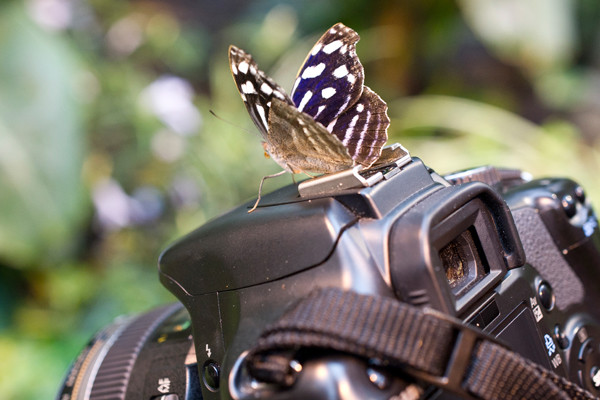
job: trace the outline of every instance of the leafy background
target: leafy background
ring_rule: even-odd
[[[261,176],[279,171],[274,162],[264,159],[258,136],[239,98],[227,66],[227,46],[232,42],[252,53],[263,68],[288,89],[304,56],[321,33],[339,20],[356,29],[362,37],[357,49],[366,70],[366,82],[388,102],[391,120],[390,142],[400,142],[441,174],[481,164],[522,168],[536,176],[569,176],[581,182],[594,202],[600,201],[600,187],[596,178],[599,164],[600,54],[600,3],[593,0],[461,0],[454,2],[425,1],[309,0],[302,2],[266,0],[185,1],[13,0],[0,3],[0,391],[6,399],[52,399],[70,362],[94,332],[120,314],[144,311],[174,299],[157,281],[156,258],[169,242],[237,204],[254,196]],[[288,175],[268,182],[267,191],[291,182]],[[209,115],[212,109],[226,122]]]

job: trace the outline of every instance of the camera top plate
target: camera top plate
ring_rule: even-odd
[[[372,167],[365,169],[362,165],[358,165],[350,169],[331,174],[327,174],[316,178],[305,180],[298,185],[298,190],[300,197],[304,198],[313,197],[332,196],[354,192],[358,189],[372,186],[384,179],[384,176],[388,178],[399,172],[402,167],[411,162],[411,157],[407,149],[397,143],[384,147],[381,158]]]
[[[161,280],[174,291],[181,292],[182,296],[197,295],[237,289],[252,286],[284,277],[323,263],[331,254],[342,232],[361,218],[381,218],[397,205],[400,200],[412,194],[414,190],[436,185],[429,172],[419,159],[410,159],[407,150],[398,145],[391,147],[392,154],[402,156],[377,167],[373,174],[382,176],[377,185],[365,178],[372,185],[367,187],[362,186],[308,197],[299,197],[297,185],[289,185],[265,196],[264,200],[255,213],[247,214],[251,201],[211,221],[172,244],[160,255],[159,264]],[[391,183],[401,175],[407,185]],[[365,173],[361,171],[361,180]]]

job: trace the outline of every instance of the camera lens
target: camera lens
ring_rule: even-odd
[[[442,262],[448,282],[454,294],[459,296],[483,277],[486,272],[480,257],[478,248],[471,230],[467,230],[451,241],[439,251],[439,256]]]
[[[185,394],[191,379],[186,373],[189,367],[184,360],[191,346],[189,316],[181,304],[175,304],[156,309],[141,315],[126,317],[121,317],[95,335],[74,362],[63,383],[57,399],[87,400],[100,399],[129,399],[128,394],[130,387],[137,387],[148,393],[150,398],[157,395]],[[140,392],[133,395],[139,399]]]

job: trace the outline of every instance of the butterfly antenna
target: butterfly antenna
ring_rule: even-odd
[[[282,175],[286,173],[288,171],[284,170],[283,170],[279,172],[271,175],[264,176],[261,180],[259,187],[257,199],[254,205],[248,212],[249,213],[253,212],[258,206],[259,203],[261,199],[261,195],[263,184],[266,179],[277,177]]]
[[[209,111],[213,116],[222,121],[229,124],[234,127],[251,134],[255,134],[256,133],[245,128],[235,124],[230,121],[223,118],[217,115],[214,111],[209,109]]]

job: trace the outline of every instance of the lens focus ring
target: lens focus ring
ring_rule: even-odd
[[[135,362],[149,336],[164,320],[178,310],[182,308],[182,304],[174,304],[153,310],[140,316],[119,318],[111,325],[99,332],[82,352],[72,366],[59,392],[57,399],[68,398],[74,400],[96,400],[105,399],[124,400]]]
[[[178,304],[159,308],[135,318],[124,330],[108,351],[102,363],[94,380],[90,396],[90,400],[104,400],[108,397],[116,399],[125,399],[126,390],[135,361],[137,357],[148,337],[165,318],[173,313],[175,308],[182,307]]]

